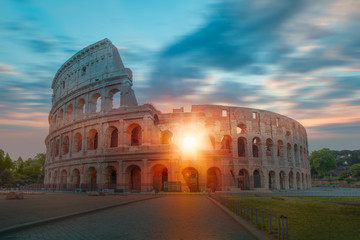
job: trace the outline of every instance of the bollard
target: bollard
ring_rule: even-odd
[[[264,229],[264,211],[262,211],[262,229]]]
[[[287,217],[285,217],[285,235],[287,240],[288,240],[288,228]]]
[[[258,223],[257,214],[258,216],[257,211],[258,209],[256,207],[255,212],[255,217],[256,225],[257,225]]]
[[[282,238],[283,240],[285,236],[284,235],[284,216],[282,216]]]
[[[251,222],[253,222],[253,207],[251,207]]]
[[[271,215],[269,212],[269,233],[272,233],[272,229],[271,220]]]
[[[281,234],[280,221],[281,216],[279,216],[278,219],[278,238],[281,239]]]

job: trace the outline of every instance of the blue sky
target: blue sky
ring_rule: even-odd
[[[140,103],[152,103],[162,111],[171,111],[172,107],[183,107],[189,111],[191,104],[220,104],[258,108],[277,112],[295,119],[304,125],[308,132],[310,151],[327,147],[334,149],[360,149],[360,14],[360,2],[355,0],[284,1],[264,0],[210,1],[206,0],[188,1],[61,1],[1,0],[0,5],[0,100],[0,147],[11,154],[12,159],[20,156],[26,158],[45,151],[44,140],[48,132],[47,116],[51,106],[51,84],[54,74],[65,61],[84,47],[107,37],[118,48],[124,64],[134,72],[134,89]]]

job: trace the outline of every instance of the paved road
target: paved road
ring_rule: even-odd
[[[1,239],[70,239],[159,239],[244,239],[242,240],[254,239],[250,234],[204,196],[200,195],[171,195],[151,200],[135,203],[93,213],[32,228],[8,234],[4,236],[0,236]]]

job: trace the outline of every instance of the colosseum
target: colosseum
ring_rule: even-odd
[[[63,190],[98,190],[122,192],[180,191],[185,192],[227,191],[238,192],[248,190],[257,190],[306,189],[311,188],[307,134],[305,128],[298,122],[285,116],[272,112],[250,108],[215,105],[193,105],[188,113],[181,108],[168,113],[163,113],[150,104],[139,105],[132,87],[133,83],[132,71],[124,66],[117,49],[108,39],[104,39],[81,50],[64,63],[57,72],[52,83],[52,108],[49,114],[49,133],[45,141],[47,150],[44,171],[44,182],[48,188]]]

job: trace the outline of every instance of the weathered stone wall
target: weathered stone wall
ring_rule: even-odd
[[[154,189],[163,190],[163,182],[168,181],[180,182],[184,191],[222,190],[271,189],[303,189],[311,187],[307,137],[305,128],[295,120],[269,111],[248,108],[210,105],[194,105],[189,113],[177,109],[172,113],[162,113],[151,105],[147,104],[138,106],[132,87],[132,75],[130,70],[125,68],[116,49],[109,40],[105,39],[82,50],[67,61],[56,74],[52,85],[53,91],[53,106],[49,115],[49,134],[46,139],[47,153],[45,168],[45,183],[60,189],[85,188],[113,188],[128,191],[150,191]],[[182,149],[183,139],[188,136],[196,138],[197,149],[190,154]],[[85,74],[81,71],[86,66]]]

